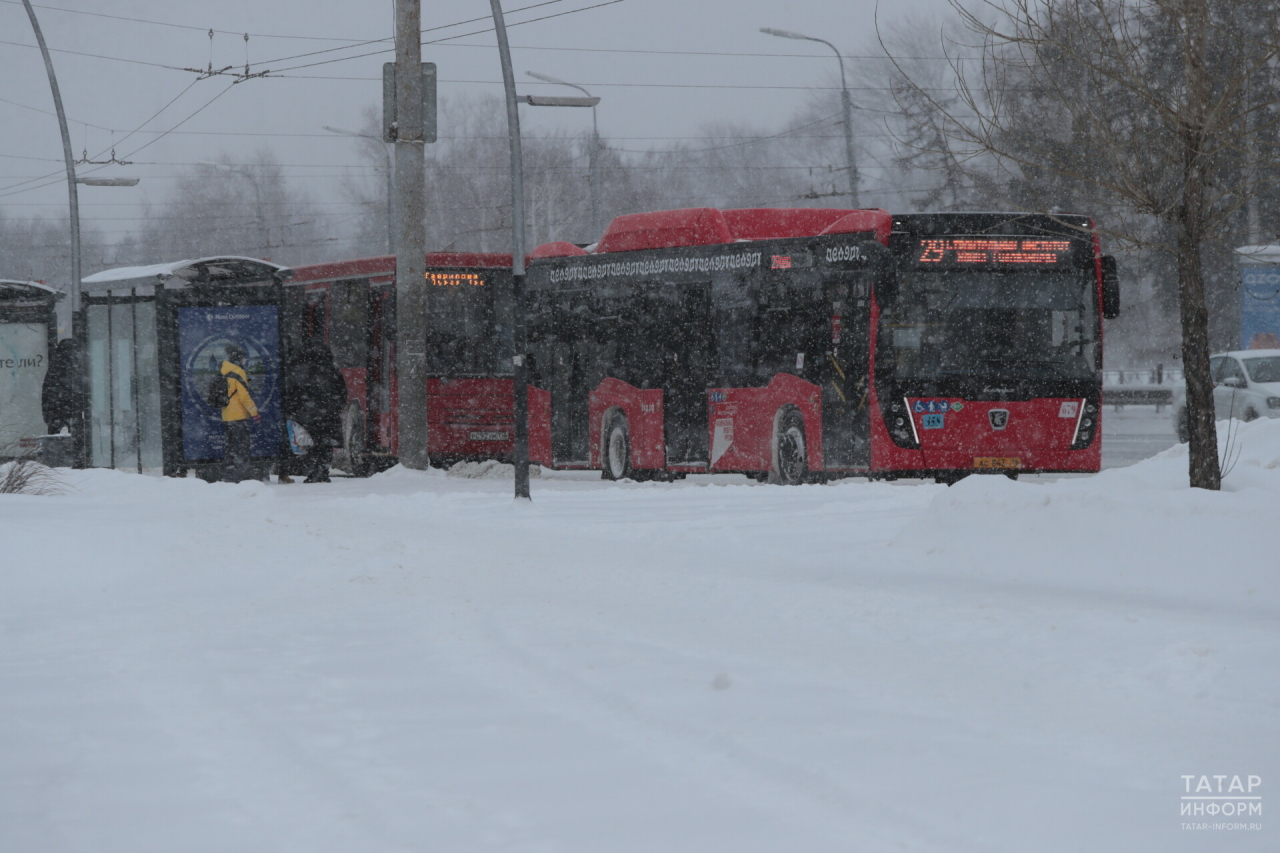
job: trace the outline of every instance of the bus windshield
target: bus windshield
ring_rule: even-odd
[[[1095,373],[1098,330],[1094,277],[1080,271],[915,270],[900,279],[896,303],[882,314],[880,335],[885,338],[886,368],[903,381],[938,382],[951,378],[1002,382],[1016,378],[1087,379]]]

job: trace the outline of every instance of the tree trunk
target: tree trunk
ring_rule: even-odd
[[[1209,366],[1208,321],[1205,299],[1199,240],[1185,229],[1180,229],[1178,244],[1178,265],[1183,364],[1186,388],[1187,421],[1189,437],[1189,478],[1191,487],[1215,490],[1220,488],[1220,474],[1212,381]]]
[[[1208,12],[1206,0],[1185,0],[1182,5],[1184,33],[1183,45],[1186,80],[1185,120],[1182,127],[1183,181],[1181,201],[1176,216],[1180,312],[1189,440],[1189,478],[1191,487],[1218,490],[1221,482],[1217,443],[1213,388],[1209,366],[1208,321],[1201,254],[1206,216],[1206,181],[1204,156],[1209,89],[1205,55],[1208,29]]]

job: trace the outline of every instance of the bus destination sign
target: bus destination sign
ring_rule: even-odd
[[[486,282],[481,275],[474,273],[454,273],[426,272],[426,279],[434,286],[455,286],[462,285],[483,286]]]
[[[934,265],[960,266],[975,265],[1056,265],[1069,262],[1074,241],[1063,239],[1023,238],[956,237],[952,238],[926,238],[919,241],[917,263],[923,266]]]

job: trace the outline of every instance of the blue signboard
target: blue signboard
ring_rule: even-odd
[[[1244,265],[1242,270],[1241,335],[1241,348],[1280,348],[1280,265]]]
[[[245,365],[250,393],[258,409],[260,420],[251,424],[251,452],[254,457],[276,457],[280,454],[282,421],[278,307],[269,306],[191,307],[178,309],[178,333],[181,370],[181,394],[184,459],[191,462],[221,459],[224,455],[226,440],[221,410],[211,407],[207,401],[211,380],[220,374],[229,346],[239,346],[247,355]]]

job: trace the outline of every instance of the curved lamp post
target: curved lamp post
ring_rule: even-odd
[[[842,54],[832,43],[820,38],[813,37],[787,30],[766,27],[759,29],[761,33],[784,38],[817,42],[825,45],[833,50],[840,64],[844,131],[847,166],[849,174],[849,191],[850,207],[859,208],[859,179],[854,150],[852,128],[852,106],[848,89]]]
[[[598,173],[598,159],[601,146],[595,105],[592,105],[593,131],[592,142],[589,151],[589,180],[591,215],[590,219],[591,233],[598,238],[601,228],[599,216],[601,207],[600,198],[600,185]],[[591,93],[583,87],[552,76],[526,70],[527,76],[540,81],[572,88],[591,98]]]
[[[489,0],[498,44],[504,85],[508,125],[512,183],[512,333],[515,434],[513,448],[515,499],[530,499],[529,482],[528,409],[526,316],[524,298],[525,260],[524,196],[518,103],[508,39],[500,0]],[[594,97],[579,98],[526,95],[523,100],[531,106],[557,106],[594,107],[600,100]]]

